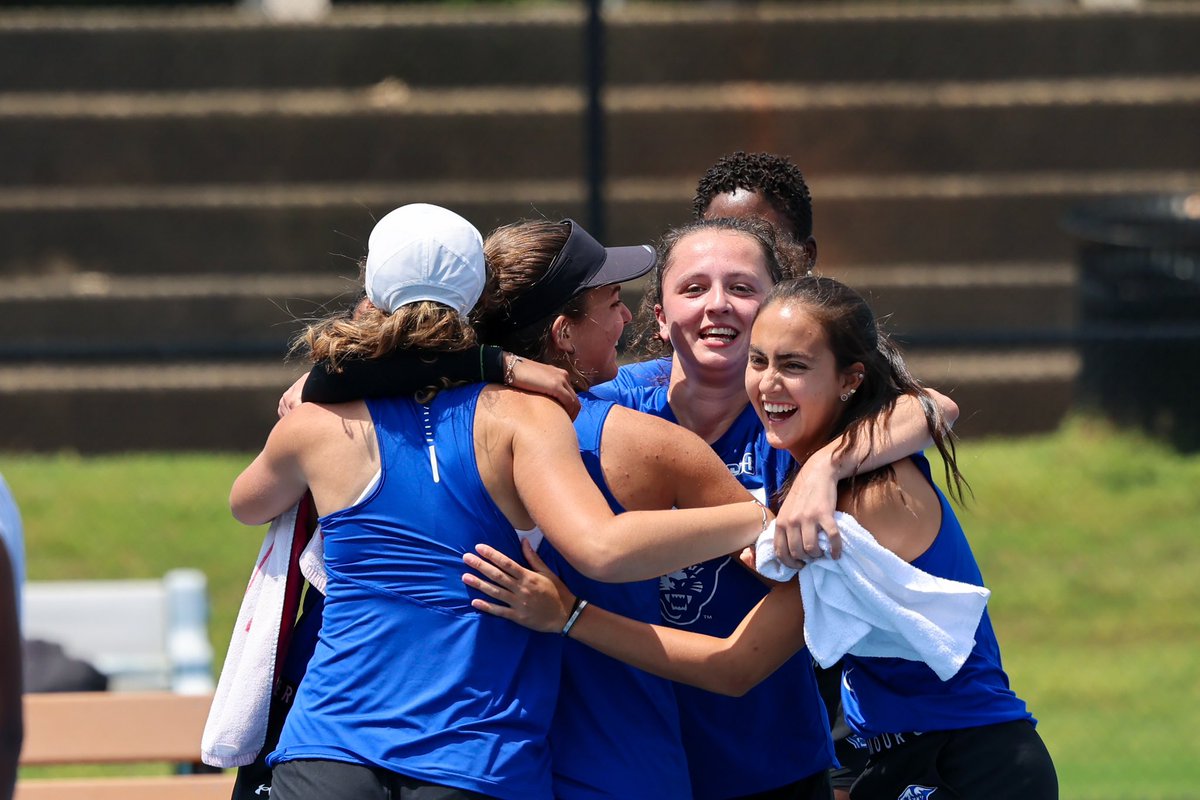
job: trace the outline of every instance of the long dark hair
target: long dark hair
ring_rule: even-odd
[[[898,348],[882,329],[871,308],[860,294],[839,281],[824,276],[807,276],[779,282],[770,292],[760,309],[760,314],[772,305],[799,304],[820,324],[825,333],[839,369],[845,369],[856,363],[863,364],[863,376],[856,390],[844,404],[843,411],[835,425],[830,437],[843,436],[843,442],[836,452],[841,454],[851,450],[865,437],[871,451],[875,448],[878,431],[889,421],[899,397],[909,395],[916,397],[924,411],[929,432],[944,462],[947,488],[952,496],[961,503],[964,499],[963,489],[971,489],[958,469],[953,437],[940,408],[917,379],[911,375]],[[846,484],[852,497],[877,481],[895,482],[895,473],[889,466],[849,478]]]

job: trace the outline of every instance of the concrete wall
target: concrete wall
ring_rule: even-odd
[[[177,12],[0,12],[0,243],[0,404],[25,422],[0,432],[0,449],[252,448],[271,425],[276,396],[298,369],[279,365],[296,322],[349,297],[372,220],[396,205],[419,200],[451,205],[485,230],[521,216],[585,216],[581,14],[575,8],[339,8],[322,24],[270,24],[230,9]],[[960,401],[965,436],[1052,428],[1073,402],[1076,375],[1077,282],[1073,243],[1059,225],[1068,208],[1110,194],[1186,191],[1200,187],[1200,7],[1165,3],[1136,11],[990,6],[783,5],[738,7],[630,4],[608,15],[608,240],[614,244],[655,240],[667,225],[687,220],[696,179],[718,157],[738,148],[791,154],[812,185],[821,269],[863,289],[905,342],[919,375]]]

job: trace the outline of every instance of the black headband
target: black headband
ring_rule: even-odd
[[[543,276],[511,301],[506,313],[489,325],[494,333],[503,334],[525,328],[557,312],[574,297],[598,284],[589,283],[604,266],[609,252],[580,225],[572,220],[563,220],[570,230],[566,243],[550,264]]]
[[[605,248],[574,220],[566,219],[561,222],[569,226],[568,239],[541,277],[509,303],[508,308],[487,324],[481,332],[486,341],[502,341],[508,334],[525,329],[558,313],[571,300],[589,289],[624,283],[640,278],[655,265],[655,252],[648,245]]]

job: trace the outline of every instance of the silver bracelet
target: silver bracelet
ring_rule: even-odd
[[[566,637],[579,618],[584,609],[588,604],[587,600],[577,597],[573,606],[572,611],[563,627],[561,631],[561,635]]]
[[[523,361],[523,358],[514,354],[506,353],[505,366],[503,381],[504,385],[512,386],[514,377],[514,371],[517,365]]]
[[[766,531],[768,526],[768,511],[766,505],[754,498],[754,502],[759,506],[762,516],[760,533]]]

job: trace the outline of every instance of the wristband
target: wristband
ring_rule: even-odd
[[[582,612],[588,604],[588,600],[577,597],[575,601],[571,612],[561,631],[561,635],[566,637],[579,618]]]
[[[480,348],[481,370],[482,381],[490,383],[503,383],[506,359],[502,348],[490,345],[485,345]]]

